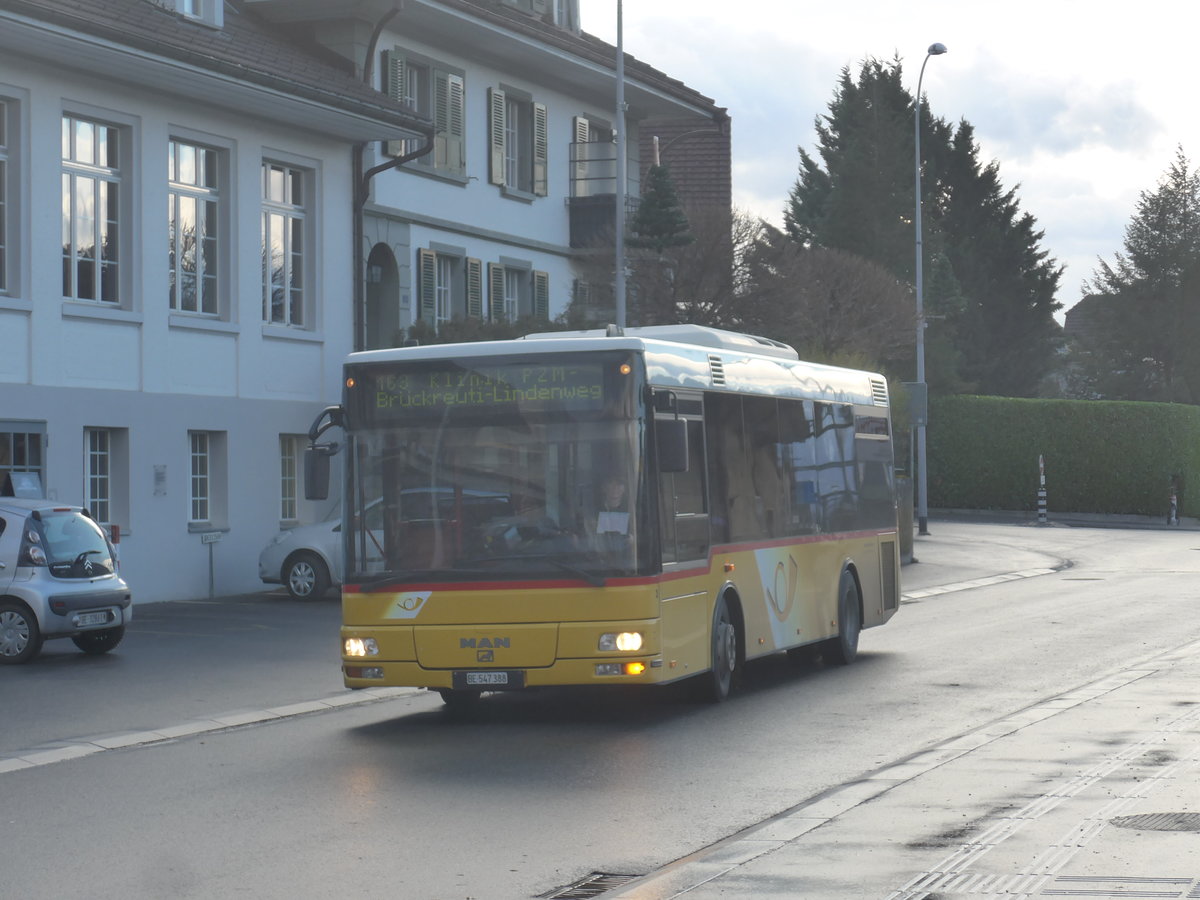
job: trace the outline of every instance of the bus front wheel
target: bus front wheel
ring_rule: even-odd
[[[737,625],[724,596],[718,599],[714,614],[711,638],[711,669],[704,677],[704,697],[712,702],[721,702],[728,697],[733,686],[738,666],[738,632]]]
[[[443,689],[438,690],[446,711],[453,713],[465,712],[474,708],[478,703],[481,697],[481,691]]]
[[[839,584],[838,605],[838,636],[828,641],[824,648],[827,661],[840,665],[848,665],[854,662],[857,656],[859,639],[862,626],[861,604],[857,584],[851,572],[844,571]]]

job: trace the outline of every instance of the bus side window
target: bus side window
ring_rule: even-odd
[[[816,484],[817,475],[811,401],[781,401],[780,416],[780,432],[782,459],[789,497],[789,511],[787,532],[792,535],[805,535],[819,532],[821,523]]]
[[[688,467],[686,472],[661,472],[659,482],[662,531],[662,551],[664,563],[705,558],[708,552],[709,541],[704,450],[703,421],[691,418],[687,421],[688,445]]]

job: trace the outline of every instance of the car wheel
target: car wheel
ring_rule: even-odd
[[[27,662],[36,656],[42,647],[43,639],[37,622],[31,611],[23,605],[12,601],[0,601],[0,664],[19,664]]]
[[[738,649],[739,643],[737,625],[729,609],[726,599],[723,595],[718,599],[713,619],[710,656],[711,670],[701,677],[701,696],[711,702],[721,702],[728,697],[733,686],[738,667],[739,659]]]
[[[290,558],[285,567],[283,580],[288,592],[295,599],[302,600],[323,596],[330,587],[330,580],[327,568],[322,560],[313,553],[302,553]]]
[[[82,633],[71,637],[77,648],[85,653],[95,655],[106,653],[116,647],[121,641],[125,632],[124,625],[102,630]]]
[[[848,665],[854,662],[857,656],[859,637],[862,626],[859,592],[853,575],[847,571],[842,574],[839,585],[838,606],[838,637],[826,642],[823,654],[828,661],[840,665]]]

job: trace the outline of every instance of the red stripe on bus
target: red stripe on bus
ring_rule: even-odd
[[[642,586],[711,574],[714,556],[719,554],[752,552],[759,549],[767,549],[822,542],[882,537],[897,534],[888,530],[802,536],[768,541],[717,545],[711,549],[707,563],[650,576],[622,577],[606,577],[603,587]],[[348,584],[343,586],[343,592],[353,594],[368,593],[432,591],[494,591],[524,589],[540,589],[544,590],[586,587],[593,586],[583,579],[557,579],[549,580],[431,582],[383,584],[365,592],[360,585]]]

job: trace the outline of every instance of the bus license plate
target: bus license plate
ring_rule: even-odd
[[[466,682],[468,685],[487,686],[508,684],[508,672],[466,672]]]
[[[455,689],[480,689],[493,690],[520,689],[524,687],[524,673],[519,670],[495,670],[493,671],[457,671],[453,673],[453,685]]]

